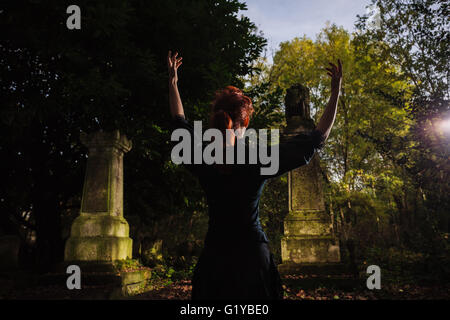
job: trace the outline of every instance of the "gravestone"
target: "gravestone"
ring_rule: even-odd
[[[325,209],[318,154],[316,153],[308,164],[288,172],[289,212],[284,221],[284,235],[281,241],[281,249],[282,263],[279,267],[280,273],[288,273],[306,266],[340,262],[340,255],[339,246],[332,233],[332,227],[331,220]],[[285,100],[286,110],[287,126],[282,135],[282,141],[287,141],[292,137],[300,133],[315,130],[315,125],[310,116],[310,100],[308,88],[298,84],[288,89]]]
[[[142,266],[137,260],[132,260],[132,240],[129,236],[129,226],[123,215],[123,155],[131,149],[132,143],[117,130],[112,132],[105,132],[101,131],[90,134],[82,134],[80,138],[83,144],[88,147],[88,158],[83,190],[80,214],[72,224],[70,236],[66,243],[65,252],[65,261],[58,273],[46,275],[40,279],[41,284],[65,284],[67,266],[71,264],[79,265],[81,272],[81,283],[85,293],[83,298],[98,299],[118,298],[137,294],[147,289],[147,280],[151,275],[150,269]]]
[[[89,135],[81,134],[81,142],[88,147],[89,151],[83,191],[80,215],[74,221],[71,228],[71,234],[66,244],[65,251],[65,261],[111,261],[132,258],[132,240],[129,236],[129,226],[123,215],[123,155],[130,150],[132,145],[130,141],[117,130],[113,132],[106,132],[100,131]]]

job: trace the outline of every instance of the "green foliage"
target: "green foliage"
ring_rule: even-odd
[[[194,269],[197,262],[197,258],[191,262],[191,264],[176,268],[172,263],[162,262],[164,263],[159,264],[152,269],[152,278],[158,281],[164,281],[166,285],[173,283],[173,281],[191,279],[193,275]]]
[[[329,80],[323,70],[329,61],[343,59],[344,71],[343,85],[335,124],[325,147],[320,153],[326,193],[326,207],[333,221],[334,230],[341,240],[342,258],[356,265],[359,260],[371,255],[367,248],[400,248],[421,256],[420,268],[413,267],[415,261],[411,255],[401,256],[405,263],[410,259],[413,277],[419,274],[425,262],[442,255],[445,250],[439,230],[448,230],[448,177],[447,148],[442,149],[443,140],[433,133],[433,124],[422,125],[416,104],[421,90],[411,78],[411,72],[415,73],[415,78],[423,76],[423,63],[427,62],[431,70],[448,71],[444,66],[449,62],[442,60],[442,46],[431,50],[434,39],[422,27],[414,29],[418,24],[433,20],[438,34],[445,23],[442,8],[436,9],[437,1],[427,1],[425,7],[416,3],[423,10],[417,14],[398,1],[387,1],[395,6],[378,1],[378,5],[385,5],[402,16],[394,23],[390,24],[396,16],[384,17],[385,11],[381,10],[383,21],[383,35],[400,41],[401,37],[392,25],[402,26],[404,32],[410,32],[410,36],[404,40],[414,45],[426,44],[428,49],[418,55],[403,51],[401,44],[381,39],[379,31],[363,29],[352,35],[335,25],[326,26],[314,41],[305,37],[282,43],[274,58],[274,65],[268,70],[273,88],[278,87],[285,89],[298,82],[308,86],[311,91],[311,111],[317,122],[329,96]],[[400,63],[395,56],[396,50],[402,50],[403,55],[413,55]],[[420,54],[437,57],[433,62],[419,59]],[[427,140],[416,134],[419,127],[426,130]],[[430,81],[442,80],[445,73],[433,75]],[[416,32],[421,32],[419,40],[411,35]],[[435,111],[445,106],[435,99],[438,104]],[[428,12],[431,16],[424,17],[424,12]],[[427,85],[424,78],[421,84]],[[441,270],[440,275],[446,274]]]
[[[402,249],[392,247],[387,249],[382,247],[374,247],[366,249],[364,260],[361,265],[365,267],[373,264],[377,265],[381,268],[383,283],[388,284],[403,284],[407,283],[412,284],[442,284],[450,282],[449,255],[449,247],[447,242],[447,247],[437,255],[433,255]],[[365,269],[361,271],[365,274]]]
[[[361,36],[376,45],[379,57],[391,59],[402,68],[404,75],[414,83],[415,96],[420,100],[428,96],[432,99],[446,97],[448,100],[448,83],[450,68],[448,45],[450,38],[448,31],[450,25],[448,1],[444,0],[409,0],[405,1],[393,0],[373,0],[372,5],[376,6],[380,12],[379,28],[368,28],[366,24],[368,15],[360,16],[356,26],[364,32]],[[433,113],[438,111],[439,105],[424,105],[418,106],[416,116],[423,114],[420,109],[427,113]],[[426,108],[437,108],[432,110]]]
[[[426,226],[435,224],[439,225],[434,232],[438,229],[448,231],[450,206],[448,195],[450,191],[449,179],[450,167],[448,162],[450,142],[439,127],[440,121],[449,117],[449,90],[448,83],[450,66],[449,53],[449,35],[448,30],[450,23],[448,1],[436,0],[413,0],[403,1],[395,0],[381,1],[375,0],[371,2],[380,10],[380,28],[370,28],[366,27],[367,15],[360,17],[357,23],[360,32],[355,40],[360,46],[373,48],[368,57],[375,61],[390,61],[400,72],[400,77],[411,84],[412,94],[407,100],[408,117],[414,120],[400,140],[395,138],[391,133],[382,141],[376,140],[377,147],[400,167],[404,168],[416,191],[424,201]],[[384,92],[396,105],[403,103],[397,96]]]
[[[116,260],[114,263],[115,267],[120,271],[124,271],[135,270],[140,269],[144,267],[140,262],[139,260],[135,259],[128,259],[124,260]]]

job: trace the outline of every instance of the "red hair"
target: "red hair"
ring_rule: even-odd
[[[217,128],[223,132],[227,129],[236,129],[240,127],[247,127],[248,125],[249,119],[254,110],[251,99],[243,94],[241,90],[233,86],[228,86],[223,89],[216,91],[214,100],[212,104],[210,123],[211,128]]]

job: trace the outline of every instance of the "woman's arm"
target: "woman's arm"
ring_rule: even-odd
[[[336,115],[337,105],[340,92],[342,77],[342,65],[340,60],[338,58],[338,67],[332,63],[330,63],[331,67],[325,69],[329,71],[327,73],[331,78],[331,95],[329,101],[325,110],[317,125],[316,130],[320,131],[325,139],[327,139],[333,125]]]
[[[177,71],[178,67],[182,64],[181,57],[177,59],[178,53],[177,51],[173,56],[169,49],[167,60],[168,64],[169,80],[169,99],[170,111],[173,118],[178,115],[184,117],[184,111],[177,85],[178,80]]]

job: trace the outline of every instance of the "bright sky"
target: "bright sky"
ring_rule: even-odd
[[[305,33],[308,38],[314,39],[321,29],[325,27],[326,21],[329,21],[343,27],[350,32],[354,31],[354,24],[357,14],[361,15],[366,13],[366,6],[370,4],[371,0],[241,0],[247,4],[248,10],[239,12],[250,18],[263,33],[268,40],[267,53],[267,57],[272,63],[272,53],[277,50],[280,42],[291,40],[295,37],[302,37]]]

